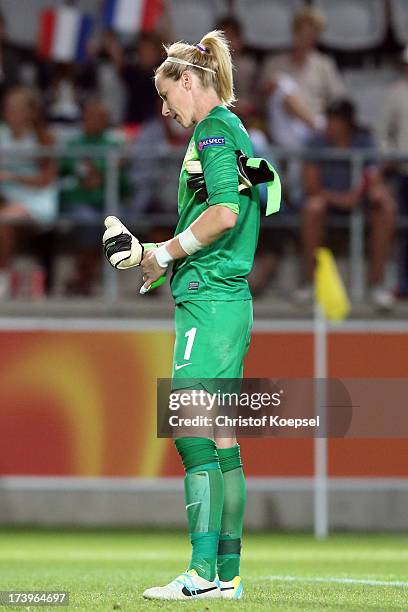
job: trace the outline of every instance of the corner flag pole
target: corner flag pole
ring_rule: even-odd
[[[351,309],[347,294],[337,269],[333,254],[326,248],[318,248],[316,254],[314,318],[314,344],[315,414],[320,416],[320,432],[322,437],[315,437],[314,442],[314,533],[316,538],[320,539],[327,538],[329,531],[328,508],[328,455],[327,420],[327,391],[328,361],[327,338],[328,320],[339,322],[345,319]]]
[[[326,389],[327,367],[327,320],[324,311],[315,298],[314,311],[314,374],[315,382],[314,387],[315,391],[314,395],[315,401],[315,414],[320,415],[321,421],[321,427],[324,434],[326,415]],[[327,437],[314,437],[314,534],[316,539],[325,539],[328,535],[328,466]]]

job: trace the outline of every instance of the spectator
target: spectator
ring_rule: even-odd
[[[392,151],[408,154],[408,45],[402,53],[403,73],[401,78],[392,85],[389,91],[385,102],[382,119],[380,123],[379,134],[383,148],[387,151]],[[400,213],[408,215],[408,162],[397,165],[398,201]],[[402,296],[408,296],[408,240],[405,234],[401,247],[401,265],[399,294]]]
[[[261,80],[267,96],[267,110],[270,121],[270,135],[277,143],[284,144],[301,145],[304,138],[309,136],[309,130],[319,126],[326,107],[332,100],[344,94],[344,87],[334,62],[316,49],[320,33],[324,24],[323,16],[315,9],[307,7],[296,13],[293,23],[293,39],[291,51],[266,59]],[[296,120],[292,127],[294,142],[282,142],[281,134],[286,131],[292,117]],[[281,121],[286,115],[285,129],[280,131]]]
[[[234,108],[234,112],[244,119],[252,112],[256,106],[255,89],[256,82],[257,64],[253,57],[244,51],[243,28],[239,20],[232,16],[226,16],[217,24],[217,29],[224,31],[227,39],[229,40],[232,53],[233,62],[235,70],[234,75],[234,85],[237,101]]]
[[[115,63],[112,58],[111,54],[107,52],[106,48],[110,45],[117,47],[121,47],[116,33],[112,32],[103,32],[100,39],[96,37],[91,40],[88,45],[88,62],[85,64],[81,73],[81,80],[90,84],[92,89],[97,92],[98,96],[108,110],[111,123],[115,125],[121,124],[124,119],[126,91],[123,81]]]
[[[78,66],[72,63],[53,63],[46,65],[49,71],[46,96],[47,98],[47,116],[48,120],[54,123],[77,123],[80,119],[80,105],[81,99],[80,90],[77,80]]]
[[[130,62],[126,57],[123,49],[111,32],[106,32],[102,41],[102,47],[115,64],[120,74],[125,87],[126,93],[125,115],[124,119],[126,123],[134,123],[139,124],[156,118],[158,114],[157,94],[152,77],[154,70],[162,60],[162,46],[159,37],[153,32],[140,33],[137,43],[134,57]]]
[[[274,83],[270,85],[270,91],[267,104],[267,110],[268,132],[273,141],[279,146],[293,148],[300,148],[304,146],[308,139],[312,137],[313,133],[324,128],[324,117],[321,115],[314,116],[304,101],[299,86],[291,76],[283,73],[276,75]]]
[[[31,222],[36,226],[43,223],[51,223],[55,220],[57,212],[57,190],[54,183],[56,172],[55,164],[50,158],[30,158],[30,152],[39,145],[51,146],[54,141],[41,119],[40,106],[37,98],[32,91],[23,87],[17,87],[9,90],[4,99],[4,123],[0,125],[0,151],[10,147],[21,156],[1,155],[0,178],[0,271],[2,290],[5,295],[8,290],[8,273],[12,257],[16,248],[17,228],[13,226],[19,221]]]
[[[90,153],[87,157],[70,157],[62,161],[61,173],[65,176],[61,197],[61,214],[75,224],[75,242],[76,252],[74,273],[67,286],[68,292],[74,294],[87,295],[91,293],[100,276],[101,262],[100,234],[104,215],[104,202],[106,162],[104,157]],[[108,131],[108,112],[104,104],[95,99],[87,102],[83,110],[82,123],[82,131],[79,136],[69,142],[66,147],[101,147],[107,149],[118,146],[118,142]]]
[[[16,48],[7,40],[7,35],[6,22],[3,14],[0,12],[0,102],[2,102],[5,93],[7,89],[18,84],[19,84],[19,76],[21,61],[20,54]]]
[[[369,255],[369,274],[370,296],[374,305],[380,309],[387,310],[393,307],[393,296],[384,285],[385,268],[395,227],[395,203],[384,183],[379,169],[373,165],[366,164],[362,181],[358,186],[352,184],[351,164],[347,161],[339,160],[318,160],[305,163],[304,171],[304,184],[307,197],[303,208],[301,234],[302,238],[304,271],[306,287],[298,293],[298,298],[305,300],[313,296],[314,251],[322,242],[324,224],[328,211],[333,210],[348,214],[364,200],[367,204],[371,228]],[[364,148],[370,150],[376,149],[371,135],[356,126],[354,119],[354,105],[347,99],[338,99],[327,108],[327,127],[324,134],[314,137],[308,144],[308,149],[330,148],[334,150],[350,151]]]

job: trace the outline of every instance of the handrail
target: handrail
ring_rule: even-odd
[[[105,200],[104,215],[120,215],[119,181],[120,177],[120,163],[124,160],[132,162],[135,166],[139,160],[141,169],[146,162],[156,161],[160,170],[164,161],[180,164],[185,152],[185,147],[176,147],[165,144],[157,144],[142,149],[136,143],[124,143],[105,145],[73,145],[35,146],[23,151],[15,147],[2,147],[0,158],[51,158],[55,159],[88,157],[105,158],[106,164]],[[312,149],[305,148],[299,149],[271,146],[261,154],[278,163],[282,161],[330,161],[343,160],[351,162],[352,185],[359,185],[363,172],[366,162],[381,164],[387,162],[408,162],[408,152],[389,152],[378,150],[362,149],[342,150],[330,148]],[[350,291],[353,299],[361,300],[364,288],[364,219],[362,210],[358,208],[353,210],[347,220],[350,230],[350,242],[349,259],[351,267],[350,280]],[[158,215],[146,213],[129,216],[131,221],[144,226],[175,225],[178,216],[166,213]],[[104,272],[104,292],[106,300],[114,301],[118,296],[117,275],[113,269],[106,265]],[[263,219],[263,225],[274,227],[296,227],[299,222],[296,212],[292,215],[275,216],[271,219]],[[399,227],[407,227],[408,221],[404,217]],[[60,221],[56,220],[55,227],[59,226]],[[337,226],[345,226],[342,220]]]
[[[57,158],[66,157],[77,157],[93,155],[103,157],[110,151],[115,150],[121,157],[147,159],[155,159],[158,155],[172,158],[183,157],[186,149],[184,146],[156,145],[140,150],[136,144],[127,143],[123,144],[97,145],[73,145],[35,146],[22,150],[16,147],[2,147],[1,156],[12,156],[25,158],[29,156],[38,157],[51,157]],[[262,155],[276,159],[287,159],[296,158],[334,160],[351,160],[358,159],[364,161],[377,161],[381,162],[392,161],[408,162],[408,152],[384,151],[377,149],[358,148],[343,150],[325,147],[317,149],[278,147],[272,145],[263,151]]]

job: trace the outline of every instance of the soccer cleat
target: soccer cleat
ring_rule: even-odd
[[[242,580],[240,576],[235,576],[232,580],[228,581],[222,581],[217,578],[217,583],[219,587],[221,593],[221,597],[227,599],[240,599],[243,594],[243,585]]]
[[[148,599],[179,600],[185,600],[211,598],[218,598],[222,597],[220,590],[216,581],[209,581],[199,576],[195,570],[191,569],[182,574],[167,585],[162,587],[153,587],[144,591],[143,596]]]

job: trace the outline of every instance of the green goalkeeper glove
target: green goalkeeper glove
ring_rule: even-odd
[[[279,176],[276,170],[267,160],[260,158],[250,158],[238,149],[236,152],[239,182],[239,192],[252,187],[263,183],[267,183],[267,200],[266,215],[272,214],[280,209],[281,194],[281,185]],[[206,202],[208,195],[201,163],[199,160],[191,160],[186,163],[186,170],[190,176],[187,180],[188,187],[194,190],[197,198],[200,202]]]
[[[260,158],[248,157],[241,151],[236,151],[237,159],[238,171],[240,186],[243,185],[248,188],[261,184],[266,183],[267,187],[267,195],[266,216],[279,211],[281,200],[281,184],[279,176],[275,168],[266,159]]]

